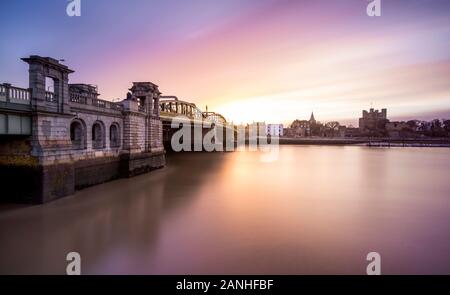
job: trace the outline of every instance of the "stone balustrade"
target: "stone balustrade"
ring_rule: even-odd
[[[0,85],[0,101],[6,101],[6,87],[1,84]]]
[[[123,108],[121,104],[109,101],[91,97],[77,93],[71,91],[70,95],[69,102],[81,105],[88,105],[93,106],[97,108],[104,109],[109,109],[119,111],[121,111]]]
[[[0,84],[0,101],[11,103],[20,104],[24,104],[28,105],[30,104],[30,100],[31,94],[29,89],[27,89],[11,86],[10,84],[4,83],[6,84]]]
[[[146,110],[145,105],[138,105],[138,110],[141,112],[145,112]]]
[[[57,101],[57,95],[55,93],[46,91],[45,96],[46,101],[52,103],[56,103]]]

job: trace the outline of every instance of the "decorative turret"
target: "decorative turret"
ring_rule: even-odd
[[[157,85],[150,82],[133,82],[133,86],[129,89],[132,95],[132,99],[138,100],[139,110],[147,112],[150,116],[159,117],[159,98],[161,93],[158,89]]]

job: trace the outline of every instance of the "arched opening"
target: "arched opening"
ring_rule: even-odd
[[[110,127],[110,147],[114,148],[115,147],[120,147],[120,136],[119,125],[115,123],[113,123]]]
[[[74,149],[82,149],[86,148],[85,128],[82,122],[78,120],[75,120],[71,123],[70,128],[70,136],[72,144]]]
[[[105,146],[105,141],[104,139],[105,137],[103,125],[100,121],[98,121],[94,123],[92,127],[92,143],[93,149],[103,149]]]

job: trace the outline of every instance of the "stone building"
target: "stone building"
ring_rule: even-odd
[[[291,125],[290,129],[291,128],[292,129],[294,137],[306,137],[311,135],[310,126],[310,125],[309,121],[305,120],[295,120]]]
[[[385,124],[388,122],[387,117],[387,109],[381,109],[381,111],[370,108],[369,112],[365,110],[362,111],[362,118],[359,119],[359,126],[360,132],[364,133],[367,132],[382,132],[385,128]]]
[[[77,189],[122,177],[128,177],[165,166],[165,153],[162,141],[162,129],[159,104],[160,92],[157,85],[149,82],[134,82],[126,99],[117,103],[99,99],[98,89],[90,84],[69,84],[69,74],[75,72],[51,57],[34,56],[21,59],[29,64],[29,89],[24,89],[5,84],[0,84],[0,171],[3,176],[2,194],[4,198],[15,199],[19,198],[36,203],[44,203],[71,194]],[[48,81],[52,82],[49,88]]]
[[[391,137],[397,138],[402,137],[411,137],[415,134],[414,133],[410,126],[407,122],[387,122],[385,126],[386,131],[388,136]]]
[[[313,113],[312,112],[309,120],[296,120],[291,124],[290,128],[291,130],[287,133],[292,135],[292,137],[305,137],[312,136],[313,134],[313,130],[317,125],[318,124],[315,118]]]

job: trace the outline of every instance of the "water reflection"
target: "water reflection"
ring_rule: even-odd
[[[273,274],[303,273],[312,274],[345,273],[363,274],[366,266],[365,255],[372,250],[381,253],[383,273],[450,273],[450,208],[448,170],[450,149],[374,149],[358,147],[282,146],[278,161],[271,163],[260,163],[258,154],[253,152],[170,154],[167,168],[134,178],[119,180],[80,191],[74,196],[41,206],[0,210],[0,273],[65,273],[65,255],[72,250],[82,255],[82,272],[86,274],[141,274],[252,273]]]

